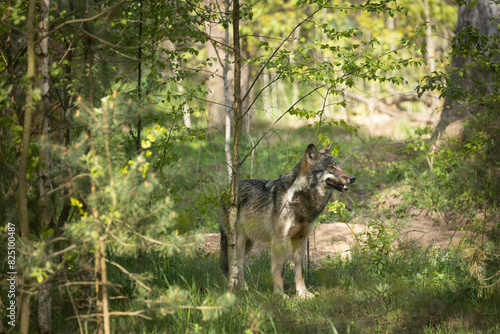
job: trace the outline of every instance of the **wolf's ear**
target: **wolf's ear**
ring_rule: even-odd
[[[319,153],[315,145],[310,143],[306,150],[304,159],[310,164],[314,163],[319,157]]]
[[[331,148],[332,143],[331,145],[331,143],[329,144],[319,151],[319,153],[326,154],[330,154]]]

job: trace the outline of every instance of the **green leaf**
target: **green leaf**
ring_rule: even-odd
[[[35,88],[33,91],[33,100],[37,102],[41,100],[41,89],[39,88]]]

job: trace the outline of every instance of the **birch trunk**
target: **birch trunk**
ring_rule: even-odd
[[[230,107],[231,103],[229,95],[229,84],[228,80],[229,64],[229,51],[227,48],[225,51],[225,56],[223,64],[222,63],[223,69],[224,95],[225,99],[225,145],[224,149],[225,153],[229,180],[231,181],[232,177],[232,163],[230,147],[231,141],[231,109]],[[225,43],[229,46],[229,26],[225,30]],[[229,11],[229,0],[225,0],[225,12],[228,13]]]
[[[238,269],[236,259],[236,236],[235,225],[237,217],[238,209],[239,181],[239,170],[240,158],[239,153],[241,137],[242,125],[241,90],[241,56],[239,30],[239,0],[233,0],[233,31],[234,53],[235,60],[234,71],[234,123],[235,127],[233,141],[232,160],[233,166],[231,182],[230,197],[229,219],[228,240],[229,287],[234,288],[238,286]]]

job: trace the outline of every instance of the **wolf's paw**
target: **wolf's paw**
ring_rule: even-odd
[[[298,292],[298,294],[299,298],[304,299],[310,299],[315,297],[315,295],[308,291],[301,291],[303,292]]]
[[[285,294],[283,290],[279,289],[274,289],[274,294],[280,296],[285,300],[289,299],[290,297],[286,294]]]

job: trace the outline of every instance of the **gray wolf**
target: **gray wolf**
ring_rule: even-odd
[[[322,211],[329,200],[334,189],[341,192],[347,191],[349,185],[355,181],[355,177],[342,170],[339,164],[330,154],[331,144],[318,151],[315,145],[309,144],[302,159],[293,170],[274,180],[263,180],[253,179],[241,180],[239,184],[239,199],[237,220],[235,225],[236,239],[236,254],[238,270],[238,281],[241,288],[248,289],[244,279],[243,268],[244,257],[250,250],[256,241],[271,242],[271,255],[273,283],[275,293],[283,294],[283,279],[284,265],[287,249],[291,243],[295,268],[295,280],[297,295],[302,298],[310,298],[314,295],[307,291],[304,280],[303,271],[304,255],[308,237],[314,229],[315,221]],[[227,234],[229,223],[229,215],[228,194],[221,196],[219,211],[219,221],[221,236],[221,243],[220,264],[223,271],[228,273],[228,245]]]

